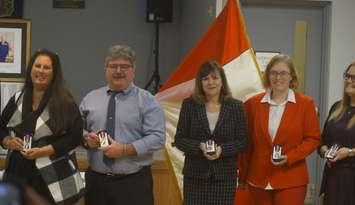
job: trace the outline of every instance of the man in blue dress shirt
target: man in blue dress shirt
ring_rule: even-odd
[[[96,89],[88,93],[81,102],[80,108],[84,121],[85,130],[83,135],[84,143],[88,149],[89,168],[85,175],[86,183],[86,192],[85,203],[89,205],[108,204],[113,205],[117,204],[142,205],[154,205],[152,176],[150,166],[153,161],[153,152],[160,149],[165,144],[165,123],[163,111],[154,97],[148,92],[134,85],[133,81],[135,73],[135,53],[130,47],[122,45],[116,45],[109,48],[105,61],[105,66],[104,70],[107,83],[107,86]],[[109,139],[110,145],[102,147],[98,136],[98,132],[104,130],[108,131],[108,124],[110,120],[114,120],[113,130],[109,132]],[[114,112],[110,103],[114,104]]]

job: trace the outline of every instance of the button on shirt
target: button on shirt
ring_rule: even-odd
[[[153,152],[160,149],[165,144],[165,123],[164,114],[159,104],[150,93],[132,84],[128,88],[121,93],[117,94],[115,98],[116,102],[115,140],[123,144],[132,144],[137,152],[137,156],[126,156],[121,158],[117,158],[111,168],[104,165],[103,158],[103,154],[101,150],[97,149],[88,149],[88,157],[91,169],[97,172],[103,173],[126,174],[134,173],[138,171],[144,166],[150,165],[153,160]],[[80,110],[83,116],[85,132],[96,132],[106,129],[106,119],[108,102],[110,97],[108,92],[110,89],[106,86],[92,91],[85,96],[80,105]]]
[[[274,101],[271,98],[271,93],[272,92],[268,91],[267,92],[263,98],[261,99],[261,103],[267,103],[270,105],[269,110],[269,115],[268,128],[269,134],[271,138],[271,142],[272,140],[273,142],[275,137],[281,121],[282,116],[284,112],[287,102],[296,103],[295,95],[293,90],[289,88],[287,99],[283,102],[279,104],[278,104]],[[265,188],[265,189],[269,190],[273,189],[270,184],[269,182]]]

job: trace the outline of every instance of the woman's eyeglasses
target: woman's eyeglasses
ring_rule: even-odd
[[[285,78],[289,76],[290,74],[289,72],[285,71],[278,72],[276,71],[270,71],[269,74],[271,78],[277,78],[277,76],[280,76],[280,78]]]
[[[353,84],[355,81],[355,75],[349,74],[350,73],[345,73],[344,72],[343,77],[345,81],[350,80],[352,81]]]

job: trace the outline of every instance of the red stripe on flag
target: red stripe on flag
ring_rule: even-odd
[[[207,60],[217,60],[223,65],[235,58],[251,47],[249,41],[241,12],[238,5],[235,0],[229,0],[227,4],[221,13],[212,24],[202,38],[168,79],[164,84],[160,90],[161,91],[169,88],[194,78],[200,65]]]

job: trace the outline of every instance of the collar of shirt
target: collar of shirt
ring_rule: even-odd
[[[271,98],[271,91],[270,89],[266,91],[266,93],[263,98],[262,98],[260,102],[263,103],[267,103],[271,105],[279,105],[275,103]],[[282,103],[280,105],[286,104],[286,102],[296,103],[295,94],[293,90],[291,89],[288,90],[288,95],[286,100]]]
[[[124,95],[128,95],[133,89],[135,85],[132,83],[127,87],[127,88],[121,91],[118,91],[118,92],[123,94]],[[112,90],[108,85],[107,87],[107,91],[106,91],[109,96],[111,94],[109,93],[115,90]]]

